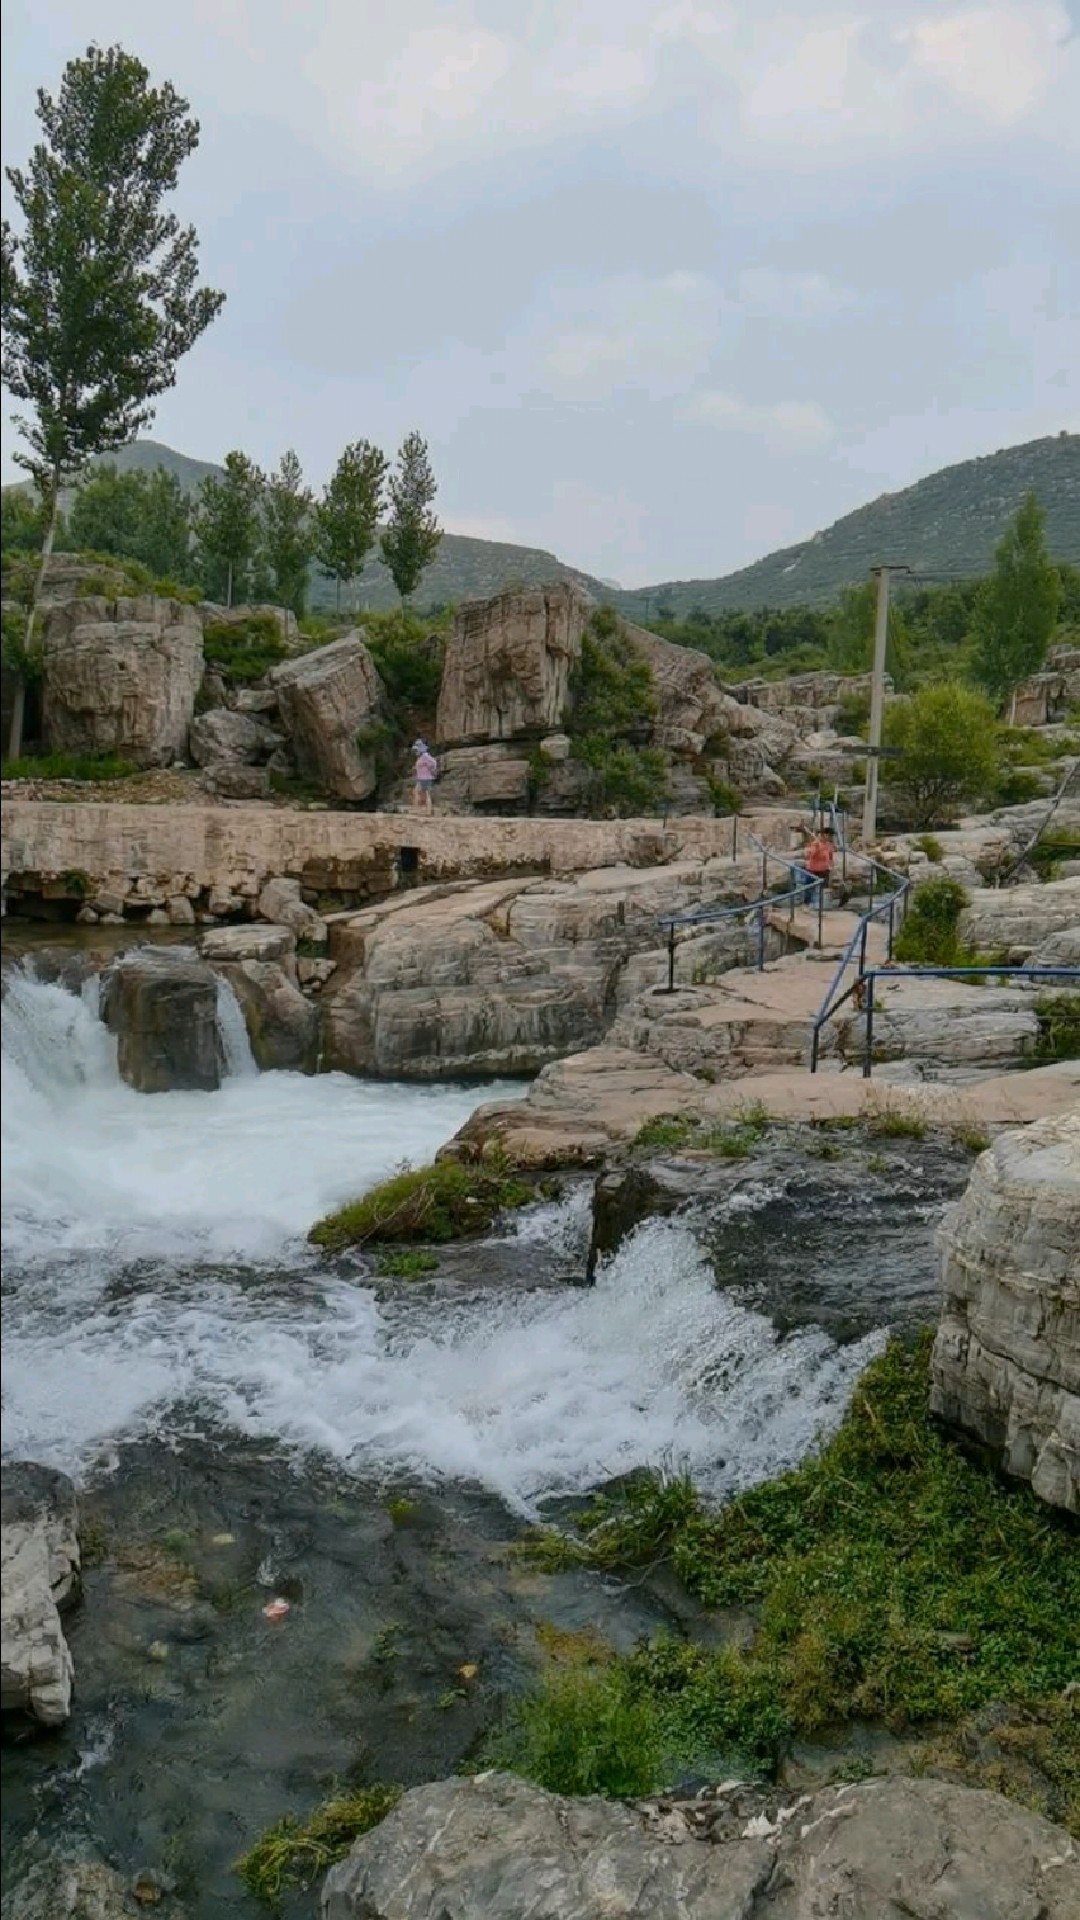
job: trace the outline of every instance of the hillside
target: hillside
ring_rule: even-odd
[[[1035,491],[1046,513],[1048,542],[1053,558],[1080,564],[1080,435],[1063,433],[945,468],[897,493],[883,495],[800,544],[772,554],[750,566],[720,578],[672,582],[615,596],[620,609],[639,618],[661,601],[682,619],[694,607],[713,613],[728,610],[829,604],[843,586],[864,580],[873,563],[904,563],[932,579],[976,576],[988,570],[997,539],[1027,491]]]

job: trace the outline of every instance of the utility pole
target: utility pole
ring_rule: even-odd
[[[889,608],[890,578],[892,570],[887,564],[870,569],[877,579],[877,591],[869,731],[862,835],[864,848],[872,846],[876,837],[877,808]]]

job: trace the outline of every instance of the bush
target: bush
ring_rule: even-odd
[[[667,769],[663,753],[655,749],[634,747],[625,743],[614,743],[605,736],[592,733],[577,740],[574,750],[577,757],[590,771],[589,800],[596,809],[608,809],[623,817],[650,815],[662,810],[668,795]]]
[[[88,782],[105,782],[126,779],[139,773],[140,769],[120,756],[109,754],[58,753],[8,760],[3,763],[2,776],[3,780],[66,780]]]
[[[640,742],[648,738],[656,708],[649,663],[635,652],[611,609],[600,609],[594,614],[582,640],[582,656],[571,677],[566,727],[572,737],[598,735],[612,741]]]
[[[380,618],[369,617],[365,624],[364,638],[385,687],[388,699],[403,725],[410,719],[430,726],[434,719],[442,676],[445,645],[444,636],[408,617],[397,613]]]
[[[941,877],[928,880],[915,888],[910,898],[907,914],[895,940],[894,951],[897,961],[905,964],[949,967],[966,964],[967,954],[959,941],[957,931],[960,915],[969,902],[965,889],[953,879]]]
[[[1080,1059],[1080,992],[1061,992],[1039,996],[1033,1003],[1039,1028],[1035,1056],[1043,1063]]]
[[[448,1158],[419,1169],[405,1169],[316,1223],[309,1232],[309,1241],[330,1252],[367,1243],[445,1242],[486,1232],[501,1212],[524,1205],[533,1197],[532,1189],[500,1166],[483,1163],[470,1165]]]
[[[1036,772],[1029,769],[1010,767],[1001,772],[996,778],[989,796],[995,806],[1004,807],[1019,806],[1039,797],[1043,792],[1043,783]]]
[[[205,663],[217,669],[230,686],[249,685],[263,678],[268,671],[288,657],[278,621],[270,614],[258,613],[233,622],[209,622],[204,629],[203,642]]]
[[[926,828],[947,824],[965,804],[989,792],[998,773],[997,724],[992,706],[984,696],[954,681],[926,685],[909,697],[890,702],[884,713],[884,744],[897,750],[898,758],[888,766],[888,782],[915,827]]]
[[[743,802],[742,796],[737,788],[723,780],[710,777],[708,781],[709,796],[714,816],[725,817],[741,814]]]
[[[944,856],[944,849],[941,842],[934,835],[924,834],[919,837],[916,843],[929,861],[936,864],[940,864]]]

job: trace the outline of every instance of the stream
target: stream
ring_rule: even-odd
[[[383,1283],[354,1256],[327,1262],[305,1243],[313,1219],[403,1163],[428,1160],[482,1099],[514,1097],[521,1085],[417,1086],[255,1071],[232,1005],[220,1008],[231,1074],[219,1093],[136,1094],[118,1079],[114,1040],[97,1018],[94,982],[77,994],[14,970],[3,1004],[3,1450],[72,1473],[83,1491],[85,1600],[65,1621],[76,1667],[75,1710],[63,1733],[3,1746],[3,1886],[50,1849],[98,1853],[127,1873],[149,1868],[174,1882],[193,1920],[256,1914],[230,1865],[271,1820],[306,1810],[341,1781],[431,1779],[466,1760],[505,1696],[536,1670],[539,1630],[593,1628],[623,1647],[656,1628],[708,1633],[711,1625],[660,1581],[632,1588],[585,1573],[542,1574],[508,1549],[525,1524],[644,1463],[685,1466],[713,1499],[792,1466],[840,1420],[853,1382],[897,1315],[924,1314],[933,1289],[932,1227],[961,1168],[903,1143],[906,1207],[875,1236],[866,1183],[809,1181],[783,1157],[737,1170],[701,1232],[687,1219],[646,1219],[584,1288],[590,1194],[581,1184],[526,1211],[491,1241],[454,1250],[430,1281]],[[834,1273],[872,1302],[845,1338],[814,1305],[814,1275]],[[878,1158],[881,1207],[897,1190],[896,1167]]]

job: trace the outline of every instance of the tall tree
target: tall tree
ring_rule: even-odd
[[[76,550],[141,559],[137,552],[143,508],[143,476],[135,472],[120,473],[111,462],[94,468],[78,488],[68,516],[68,533]]]
[[[381,541],[382,556],[390,572],[404,607],[437,553],[443,535],[432,507],[437,488],[428,457],[427,445],[418,432],[410,432],[399,450],[396,469],[389,481],[391,516]]]
[[[200,485],[195,515],[195,534],[204,587],[212,595],[223,593],[225,604],[231,608],[237,588],[243,593],[262,536],[261,515],[266,480],[260,469],[243,453],[235,449],[226,455],[223,477],[207,476]]]
[[[264,536],[266,557],[273,580],[275,597],[280,605],[290,608],[299,618],[305,610],[309,566],[314,548],[313,497],[303,483],[301,464],[295,452],[290,449],[283,456],[275,473],[268,478],[264,510]]]
[[[1061,584],[1057,569],[1050,562],[1045,539],[1045,516],[1034,493],[1027,495],[996,548],[994,570],[982,587],[976,602],[972,627],[972,663],[977,679],[999,703],[1016,685],[1042,666],[1056,623]]]
[[[22,221],[19,233],[5,220],[2,231],[2,383],[31,410],[17,421],[26,449],[15,456],[36,481],[46,517],[41,565],[28,616],[27,651],[31,649],[36,608],[55,538],[60,488],[79,474],[89,457],[121,446],[153,418],[153,400],[175,383],[177,363],[214,319],[225,295],[198,285],[198,237],[164,206],[199,138],[199,125],[171,83],[152,88],[146,67],[117,46],[104,51],[92,45],[84,57],[68,62],[57,97],[39,91],[37,111],[43,134],[26,169],[8,168],[7,177]],[[11,753],[21,750],[22,698],[12,718]]]
[[[139,545],[135,555],[158,577],[185,583],[191,574],[192,513],[190,500],[176,475],[159,466],[147,475],[142,475],[142,509],[139,531]]]
[[[339,609],[343,586],[358,576],[375,541],[388,464],[385,455],[374,444],[362,439],[346,447],[315,511],[315,556],[326,573],[336,581]]]

